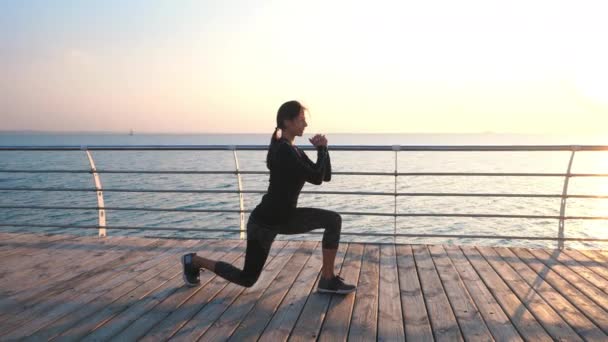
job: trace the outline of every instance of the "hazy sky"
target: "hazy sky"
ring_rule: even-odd
[[[311,109],[309,132],[490,132],[608,134],[608,3],[604,1],[515,0],[401,1],[316,1],[193,0],[89,1],[1,0],[0,5],[0,130],[71,130],[161,132],[273,132],[277,107],[286,100],[299,99]]]

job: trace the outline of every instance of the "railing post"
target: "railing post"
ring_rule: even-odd
[[[86,146],[81,146],[81,150],[84,150],[88,158],[90,164],[91,170],[93,177],[96,190],[97,201],[98,205],[98,223],[99,227],[98,234],[99,237],[107,237],[106,226],[106,218],[104,201],[103,194],[102,184],[99,175],[96,171],[96,168],[92,156],[88,150]]]
[[[240,211],[240,239],[246,239],[245,233],[244,212],[244,199],[242,191],[242,182],[239,165],[237,153],[236,146],[232,146],[233,153],[234,157],[236,174],[237,178],[238,188],[239,201]]]
[[[398,185],[397,179],[398,175],[398,153],[401,149],[400,145],[393,145],[392,148],[395,153],[395,157],[394,158],[395,162],[394,173],[394,243],[396,243],[397,217],[397,197],[398,189],[397,185]]]
[[[565,212],[569,181],[571,173],[571,169],[574,156],[577,149],[578,151],[578,146],[572,146],[572,150],[567,170],[564,181],[562,196],[561,198],[560,211],[558,230],[558,238],[561,238],[558,241],[558,249],[564,249],[564,244],[562,239],[564,238],[565,222]]]

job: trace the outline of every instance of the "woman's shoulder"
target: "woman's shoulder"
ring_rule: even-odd
[[[279,158],[286,158],[291,159],[294,157],[298,159],[302,158],[303,153],[305,152],[303,150],[296,146],[291,144],[290,142],[286,140],[282,140],[282,141],[278,143],[276,150],[277,151],[276,156]]]
[[[287,141],[283,139],[281,139],[277,141],[273,143],[273,144],[270,148],[270,152],[272,156],[272,159],[282,159],[286,157],[289,153],[292,153],[293,149],[291,148],[291,144]]]
[[[277,150],[279,151],[286,152],[293,151],[293,147],[294,147],[290,142],[284,139],[282,139],[277,142]]]

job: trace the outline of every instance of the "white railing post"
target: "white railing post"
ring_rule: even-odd
[[[237,178],[238,188],[239,201],[240,215],[240,239],[246,239],[245,233],[244,212],[244,197],[242,191],[242,182],[237,154],[236,147],[232,146],[233,153],[234,157],[236,174]]]
[[[96,190],[97,201],[98,205],[98,227],[99,225],[98,236],[101,237],[107,237],[106,226],[106,218],[104,201],[103,194],[102,184],[99,175],[96,171],[96,168],[92,156],[85,145],[80,148],[85,151],[89,161],[93,177]]]
[[[397,217],[397,204],[398,182],[398,153],[401,149],[400,145],[393,145],[392,148],[395,153],[394,156],[395,163],[394,172],[394,243],[396,243]]]
[[[558,230],[558,238],[561,238],[558,242],[558,249],[564,249],[564,244],[562,239],[564,238],[565,222],[564,216],[565,218],[566,203],[568,190],[569,180],[571,176],[571,169],[575,153],[578,148],[577,146],[573,146],[567,169],[567,171],[565,175],[563,189],[560,206],[560,212]]]

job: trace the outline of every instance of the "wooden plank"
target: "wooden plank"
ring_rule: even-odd
[[[318,243],[304,267],[289,290],[284,299],[261,335],[258,341],[286,341],[295,325],[315,284],[317,278],[322,267],[322,244]]]
[[[51,234],[53,235],[24,233],[13,238],[0,247],[0,258],[6,258],[11,257],[20,252],[27,253],[32,253],[40,251],[54,243],[66,240],[74,239],[78,237],[77,235],[65,234]]]
[[[189,293],[181,288],[181,269],[172,273],[168,271],[179,260],[164,263],[165,268],[150,272],[132,263],[138,260],[160,259],[160,250],[177,252],[179,242],[168,240],[171,247],[128,254],[118,245],[106,244],[96,257],[112,257],[119,271],[109,269],[101,263],[87,275],[83,275],[84,269],[74,270],[65,265],[71,260],[90,265],[96,259],[78,249],[78,245],[87,245],[94,237],[67,240],[55,247],[58,256],[45,266],[50,278],[40,281],[48,289],[32,297],[22,297],[26,310],[1,322],[22,324],[3,331],[0,339],[23,338],[30,335],[26,340],[47,340],[57,336],[59,340],[75,340],[83,338],[84,334],[72,334],[80,323],[85,325],[100,312],[115,305],[105,293],[113,292],[114,300],[125,296],[153,279],[157,284],[141,291],[139,301],[128,300],[128,305],[95,323],[89,339],[152,340],[166,339],[174,335],[176,341],[201,337],[205,339],[257,339],[270,341],[330,339],[366,339],[391,340],[382,331],[393,331],[397,339],[421,339],[424,335],[413,335],[406,311],[414,310],[392,299],[400,292],[395,281],[400,280],[402,303],[411,298],[412,283],[418,283],[418,291],[428,293],[427,277],[440,279],[441,288],[466,340],[473,340],[478,336],[467,332],[467,324],[474,328],[465,318],[478,322],[481,314],[489,331],[496,340],[520,340],[518,333],[509,321],[510,317],[527,340],[539,337],[522,332],[530,328],[523,323],[527,314],[534,313],[554,338],[564,337],[555,330],[567,323],[576,334],[564,338],[575,341],[579,335],[586,340],[605,340],[608,333],[608,311],[605,307],[608,296],[601,288],[606,281],[606,270],[601,252],[578,250],[556,251],[478,248],[482,255],[475,255],[476,249],[465,257],[461,249],[441,246],[417,247],[415,257],[410,246],[392,246],[364,245],[360,254],[358,288],[348,312],[343,324],[337,324],[336,335],[322,335],[335,322],[328,315],[337,313],[344,297],[321,295],[313,292],[321,262],[320,254],[303,260],[300,251],[276,271],[276,280],[261,289],[261,296],[245,303],[247,311],[230,314],[247,291],[209,273],[210,277],[203,286]],[[509,295],[503,293],[505,287],[521,302],[519,311],[506,308]],[[326,313],[327,307],[312,310],[320,297],[333,307]],[[48,251],[32,251],[32,260],[42,260],[42,255],[53,255]],[[202,327],[190,334],[181,329],[202,322]],[[424,301],[421,296],[423,312],[432,339],[432,332]],[[420,286],[415,263],[424,268],[418,271],[425,275]],[[385,256],[394,269],[385,276]],[[503,284],[489,286],[491,277],[498,277]],[[383,328],[383,314],[390,318],[389,328]],[[473,306],[472,316],[458,315],[471,309],[462,309]],[[107,286],[105,280],[122,290],[118,292]],[[321,329],[302,324],[316,321]],[[223,334],[207,333],[210,326]],[[350,255],[341,274],[353,261]],[[7,264],[9,269],[16,269],[14,264],[4,262],[0,267]],[[29,241],[23,248],[41,243]],[[0,282],[14,287],[5,277]],[[0,303],[6,303],[7,297],[0,296]],[[404,279],[404,270],[409,272],[409,279]],[[75,289],[68,286],[73,277]],[[557,257],[552,260],[549,254],[555,252]],[[120,286],[129,283],[132,290]],[[20,260],[12,255],[7,260]],[[96,293],[100,288],[107,292]],[[391,249],[401,250],[391,254]],[[163,261],[171,259],[166,254]]]
[[[473,300],[466,289],[466,287],[458,275],[458,273],[452,264],[446,252],[442,246],[428,246],[429,250],[442,283],[463,336],[468,341],[485,341],[492,340],[492,336],[478,310]]]
[[[108,294],[117,289],[129,290],[124,285],[131,283],[134,287],[146,281],[140,278],[148,274],[149,278],[151,268],[169,267],[174,261],[175,253],[182,252],[195,245],[200,245],[205,242],[193,240],[183,240],[180,247],[175,246],[164,250],[159,250],[158,254],[150,256],[143,254],[133,256],[130,260],[130,266],[106,275],[102,274],[93,277],[76,285],[73,290],[71,296],[59,299],[60,305],[48,309],[42,318],[47,323],[31,329],[32,334],[28,339],[33,341],[48,340],[62,333],[72,327],[85,318],[93,315],[112,302],[108,298]]]
[[[264,292],[261,298],[256,302],[254,307],[247,315],[230,337],[229,341],[257,341],[267,324],[275,314],[279,306],[287,293],[292,286],[295,280],[310,257],[312,252],[318,243],[314,241],[305,241],[295,253],[284,268],[280,272]]]
[[[157,255],[150,257],[145,256],[134,263],[130,267],[118,270],[108,279],[102,279],[101,275],[95,277],[101,285],[94,287],[81,282],[75,289],[78,293],[71,299],[48,313],[49,316],[57,316],[58,318],[31,336],[30,340],[48,340],[79,324],[80,321],[90,322],[90,316],[97,314],[125,294],[143,284],[149,279],[156,276],[160,272],[174,265],[176,257],[175,253],[181,253],[195,245],[200,245],[206,243],[194,240],[185,240],[180,247],[174,246],[163,251],[159,251]]]
[[[547,266],[532,254],[529,250],[522,248],[511,248],[510,250],[525,263],[538,274],[539,277],[543,279],[557,290],[560,294],[566,298],[572,303],[592,321],[605,333],[608,333],[608,312],[599,306],[582,291],[564,278],[564,277]],[[572,281],[577,282],[577,276],[572,272],[564,276],[570,277]],[[579,286],[584,286],[584,284],[579,284]]]
[[[303,241],[289,241],[286,246],[273,261],[277,262],[273,265],[272,263],[268,265],[254,286],[245,290],[231,305],[209,328],[201,337],[201,341],[218,340],[227,340],[232,334],[245,317],[253,308],[258,301],[286,264],[292,260],[294,253],[301,245]]]
[[[254,299],[274,277],[293,253],[294,243],[288,245],[286,241],[279,241],[274,242],[264,269],[255,285],[248,289],[234,283],[230,283],[217,294],[212,300],[207,303],[187,322],[183,324],[170,336],[171,340],[193,341],[198,339],[226,312],[231,308],[231,304],[240,298],[239,295],[248,290],[253,293],[248,295],[245,299],[241,301]]]
[[[45,245],[49,246],[52,242],[56,242],[68,239],[73,239],[77,237],[76,235],[71,235],[65,234],[57,235],[35,234],[27,233],[11,234],[5,239],[1,240],[0,249],[0,257],[4,259],[7,258],[14,257],[15,254],[24,249],[24,253],[31,253],[42,250]]]
[[[150,337],[150,331],[159,328],[163,325],[170,325],[174,326],[178,323],[173,318],[181,309],[185,308],[191,311],[193,316],[200,308],[201,296],[206,296],[210,298],[225,286],[228,282],[209,271],[203,270],[200,277],[201,285],[195,289],[184,286],[179,287],[175,293],[158,304],[155,308],[140,316],[126,329],[116,336],[112,337],[113,340],[122,341],[132,341],[139,340],[146,335],[146,339]],[[207,257],[214,258],[220,258],[230,263],[242,262],[244,258],[245,241],[241,241],[236,249],[223,256],[211,254]],[[187,302],[197,303],[195,305],[187,305]]]
[[[380,250],[378,245],[366,243],[363,256],[357,291],[358,291],[354,305],[348,338],[349,341],[369,341],[377,339],[378,309],[379,271],[379,266]]]
[[[127,277],[119,277],[120,271],[102,273],[79,282],[75,282],[71,287],[60,293],[53,294],[45,301],[34,307],[32,312],[27,312],[29,319],[21,322],[19,328],[11,333],[11,336],[26,336],[34,334],[46,327],[43,332],[48,333],[53,330],[52,328],[54,322],[84,307],[100,309],[102,305],[92,305],[91,302],[98,298],[102,293],[112,290],[117,285],[133,277],[136,273],[126,273]],[[142,263],[151,257],[147,254],[133,255],[133,257],[138,259],[138,263]],[[70,317],[73,319],[80,319],[83,317],[77,315]],[[190,246],[198,241],[186,241]],[[61,327],[67,329],[66,325],[62,324]]]
[[[578,252],[582,253],[589,258],[604,266],[605,267],[607,267],[608,260],[608,256],[603,255],[600,250],[578,250]]]
[[[61,234],[53,235],[31,234],[23,234],[23,235],[15,239],[0,248],[0,253],[4,261],[26,256],[29,257],[36,257],[41,254],[48,254],[48,250],[53,248],[62,247],[59,251],[65,250],[69,250],[74,243],[85,243],[93,240],[94,237],[87,235]],[[97,243],[107,239],[98,239],[101,241],[94,241]]]
[[[603,284],[604,290],[608,285],[608,261],[597,261],[580,252],[575,250],[568,249],[564,250],[565,254],[566,254],[579,265],[595,273],[594,278]]]
[[[33,286],[40,286],[48,282],[54,282],[59,278],[65,278],[67,272],[80,272],[76,269],[87,267],[83,265],[91,262],[96,258],[108,258],[105,256],[117,250],[116,243],[120,241],[125,242],[125,238],[115,239],[119,241],[110,242],[109,240],[100,239],[99,241],[92,241],[88,238],[80,240],[70,240],[69,243],[64,240],[45,249],[44,253],[39,253],[35,256],[31,256],[23,255],[23,257],[5,260],[9,265],[6,269],[10,275],[6,276],[0,284],[3,289],[8,284],[21,284]],[[17,290],[8,295],[12,295],[16,292],[25,290],[29,287],[19,286]],[[24,264],[30,267],[23,267]]]
[[[404,318],[405,334],[407,340],[420,340],[429,341],[434,339],[433,333],[427,311],[426,306],[412,249],[410,245],[396,245],[398,269],[399,271],[399,280],[401,291],[401,300]]]
[[[35,240],[25,241],[19,244],[15,243],[13,247],[13,251],[18,251],[18,253],[12,255],[4,256],[3,260],[7,261],[18,260],[25,257],[33,261],[49,259],[49,255],[54,259],[74,257],[74,252],[83,250],[91,252],[104,251],[104,245],[109,245],[116,241],[124,240],[126,237],[103,238],[99,238],[95,236],[66,235],[66,237],[61,237],[49,240]]]
[[[125,255],[120,246],[124,244],[130,244],[129,240],[119,240],[117,246],[109,245],[106,248],[107,251],[103,253],[104,258],[99,258],[87,259],[81,264],[58,275],[52,276],[44,280],[39,280],[36,282],[25,282],[20,288],[15,291],[9,292],[12,294],[7,298],[11,301],[18,301],[23,302],[30,301],[41,294],[48,294],[51,290],[65,282],[73,281],[75,277],[80,276],[84,273],[89,276],[98,266],[106,266],[115,262]],[[138,246],[138,248],[152,248],[165,242],[148,239],[143,246]],[[34,273],[38,271],[33,269],[34,265],[31,267],[24,267],[24,273]],[[4,300],[0,300],[0,308],[5,309],[5,305]]]
[[[519,274],[512,269],[496,252],[495,250],[489,247],[476,247],[480,253],[493,268],[506,284],[543,326],[548,333],[556,340],[582,341],[581,337],[577,334],[543,298],[521,278]]]
[[[421,245],[417,245],[412,248],[420,280],[422,290],[429,315],[435,339],[438,341],[462,341],[463,339],[460,329],[448,299],[429,253],[427,246]]]
[[[10,305],[12,300],[15,304],[7,309],[0,319],[0,330],[7,332],[22,325],[40,314],[56,307],[57,303],[61,303],[62,296],[70,296],[73,292],[74,285],[84,281],[88,281],[98,273],[111,277],[115,268],[127,258],[137,256],[137,250],[135,247],[133,252],[118,252],[108,261],[101,259],[97,260],[98,267],[93,267],[89,270],[77,272],[68,272],[65,278],[60,282],[53,282],[41,284],[39,288],[35,288],[2,300],[2,305]],[[151,246],[162,242],[155,240],[148,240],[146,243]],[[99,283],[94,283],[89,286],[95,286]]]
[[[531,269],[521,260],[507,248],[495,248],[495,252],[506,262],[508,262],[515,272],[555,310],[584,340],[592,340],[597,341],[608,340],[608,336],[597,327],[574,305],[565,298],[548,283]]]
[[[92,273],[96,272],[97,267],[106,267],[118,261],[127,254],[123,251],[135,252],[139,249],[149,250],[168,243],[163,241],[148,239],[137,242],[127,239],[115,239],[113,243],[107,246],[105,250],[97,253],[89,253],[96,256],[96,258],[89,258],[80,263],[78,263],[68,270],[50,277],[44,280],[30,281],[26,282],[16,291],[11,292],[10,300],[15,301],[27,301],[41,294],[48,294],[53,288],[76,281],[78,277],[89,277]],[[24,268],[24,272],[31,274],[35,274],[42,271],[29,268]],[[4,309],[4,301],[0,299],[0,308]]]
[[[0,249],[4,246],[9,242],[10,242],[15,239],[19,239],[19,238],[24,235],[28,233],[24,232],[18,232],[4,231],[0,230]],[[4,229],[2,228],[0,228],[0,229]]]
[[[352,293],[347,295],[331,295],[330,304],[321,330],[319,336],[319,341],[345,341],[348,334],[351,317],[354,301],[356,297],[356,293]],[[358,284],[361,265],[361,260],[364,248],[364,244],[350,243],[344,261],[341,273],[346,283],[353,284]]]
[[[378,341],[401,341],[405,340],[405,334],[403,320],[403,314],[400,300],[395,300],[400,298],[399,278],[397,266],[396,252],[395,245],[391,244],[387,244],[380,247],[380,262],[379,301],[378,324]]]
[[[315,291],[320,276],[317,272],[313,289],[310,293],[293,329],[289,337],[289,341],[301,341],[316,340],[319,335],[331,299],[330,295],[319,293]],[[344,257],[349,246],[347,243],[341,243],[339,246],[334,266],[338,269],[338,274],[340,274],[343,267],[343,263]]]
[[[161,302],[169,297],[181,288],[183,293],[188,291],[192,292],[192,289],[184,285],[182,277],[181,267],[176,267],[177,271],[174,277],[154,290],[120,313],[116,315],[110,320],[106,321],[102,326],[97,328],[85,338],[95,340],[105,340],[114,339],[120,341],[135,340],[125,337],[141,335],[146,332],[129,325]],[[229,260],[235,260],[244,253],[244,242],[237,245],[239,249],[233,248],[222,255],[211,256]],[[126,332],[121,337],[115,336],[122,331]]]
[[[146,297],[156,289],[175,276],[181,274],[179,255],[174,255],[163,262],[154,265],[143,273],[117,287],[98,298],[96,303],[99,309],[91,315],[80,321],[69,329],[63,332],[57,339],[67,341],[78,340],[89,334],[120,313],[136,302]],[[235,243],[227,242],[222,242],[222,246],[228,251],[237,246]]]
[[[537,249],[529,249],[528,251],[531,253],[544,264],[560,275],[586,295],[604,310],[608,311],[608,297],[605,293],[579,274],[575,272],[569,267],[557,261],[554,256],[561,253],[559,251],[555,251],[550,254],[546,251]]]
[[[88,243],[89,237],[79,237],[73,236],[70,238],[63,238],[59,240],[37,241],[32,240],[11,246],[11,251],[15,252],[15,255],[5,256],[1,258],[0,270],[2,277],[0,280],[0,287],[12,282],[14,277],[30,269],[31,268],[23,266],[38,263],[46,265],[53,262],[58,259],[71,257],[74,252],[70,247],[76,244]],[[100,243],[105,244],[105,242]]]
[[[73,235],[70,237],[61,237],[58,239],[33,240],[13,243],[10,247],[15,254],[2,256],[2,260],[8,262],[8,265],[3,265],[9,270],[15,270],[16,263],[21,259],[25,259],[32,262],[44,261],[48,259],[50,253],[54,259],[61,258],[67,258],[72,257],[74,252],[84,249],[90,251],[105,250],[101,247],[97,248],[94,247],[110,244],[111,239],[95,239],[89,236],[77,236]],[[83,249],[82,245],[88,246]]]
[[[509,319],[482,280],[459,248],[455,246],[444,246],[451,261],[471,296],[475,302],[488,328],[496,341],[523,341],[516,329],[511,323]]]
[[[9,238],[12,236],[16,236],[27,233],[26,231],[20,230],[16,227],[13,229],[11,229],[7,227],[1,227],[0,230],[0,239],[4,238]],[[0,241],[0,245],[2,244],[1,239]]]
[[[555,260],[561,263],[569,268],[594,285],[608,295],[608,281],[604,278],[598,275],[571,257],[566,253],[562,251],[556,250],[550,251],[545,251],[546,253],[550,253]]]
[[[3,277],[0,281],[0,287],[6,287],[7,285],[23,282],[24,279],[29,279],[30,281],[39,282],[53,275],[53,270],[57,274],[56,268],[66,264],[66,261],[71,260],[73,264],[74,258],[87,256],[84,250],[72,250],[72,246],[76,245],[87,246],[90,244],[90,238],[80,237],[74,239],[57,241],[47,245],[40,249],[31,250],[27,245],[24,247],[14,247],[17,252],[13,257],[3,257],[2,273]],[[94,244],[101,244],[101,248],[106,248],[107,241],[100,241]],[[32,275],[37,278],[32,279]],[[34,275],[32,271],[36,272]]]
[[[461,247],[461,249],[480,277],[517,329],[524,339],[535,341],[552,341],[552,339],[542,326],[519,299],[508,287],[482,256],[472,247]]]

